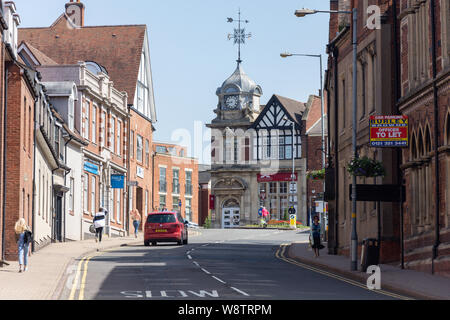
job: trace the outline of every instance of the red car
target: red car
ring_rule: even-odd
[[[159,242],[177,242],[179,245],[188,244],[188,233],[186,223],[179,212],[157,212],[149,214],[145,225],[144,240],[144,246],[156,245]]]

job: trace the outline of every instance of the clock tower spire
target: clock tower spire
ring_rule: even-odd
[[[245,23],[246,24],[250,22],[247,20],[241,20],[241,12],[239,8],[238,15],[238,19],[228,18],[227,17],[227,22],[231,23],[236,22],[238,22],[238,28],[234,30],[234,34],[228,34],[228,40],[234,39],[234,44],[238,44],[238,65],[242,62],[241,57],[241,44],[245,44],[245,39],[251,38],[252,34],[250,33],[246,34],[245,29],[241,28],[241,23]]]

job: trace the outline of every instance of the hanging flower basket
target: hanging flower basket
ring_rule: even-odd
[[[363,157],[351,161],[348,166],[348,171],[351,175],[355,176],[370,177],[381,177],[385,176],[385,170],[383,164],[379,161],[367,157]]]
[[[324,180],[325,178],[325,169],[323,169],[319,170],[309,171],[307,174],[307,178],[313,180]]]

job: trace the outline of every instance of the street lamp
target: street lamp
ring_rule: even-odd
[[[289,123],[292,124],[292,170],[291,181],[290,194],[292,189],[295,184],[295,155],[296,153],[294,139],[295,141],[295,134],[294,136],[295,130],[295,122],[290,120],[286,115],[283,119]],[[293,193],[290,197],[291,208],[294,208],[294,193],[292,192]]]
[[[339,14],[352,14],[353,20],[353,38],[352,42],[353,48],[353,115],[352,123],[353,127],[352,147],[353,151],[353,159],[358,159],[357,146],[357,22],[357,8],[353,8],[353,11],[342,11],[338,10],[324,11],[306,9],[296,10],[295,15],[298,17],[303,17],[310,14],[320,13]],[[357,271],[357,257],[358,241],[356,225],[356,208],[357,210],[356,201],[356,177],[354,174],[352,177],[352,223],[351,246],[351,271]]]
[[[326,158],[327,152],[325,144],[325,135],[324,130],[325,126],[324,117],[324,107],[323,86],[323,76],[322,71],[323,73],[322,60],[322,55],[304,54],[292,54],[287,52],[279,54],[283,58],[285,58],[295,56],[310,57],[319,58],[320,60],[320,87],[321,109],[321,114],[322,130],[321,135],[322,133],[322,168],[326,168]],[[325,191],[325,182],[324,185],[324,190],[322,191]]]

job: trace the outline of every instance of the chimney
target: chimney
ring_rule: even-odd
[[[83,3],[82,4],[80,0],[74,1],[76,0],[70,0],[70,2],[66,3],[65,7],[66,11],[65,12],[67,16],[68,17],[75,27],[83,27],[84,25],[85,7]]]
[[[339,31],[339,25],[338,18],[338,14],[331,14],[330,17],[329,36],[329,42],[331,42],[336,36],[336,35]],[[330,0],[330,10],[338,10],[339,8],[339,4],[338,0]]]

